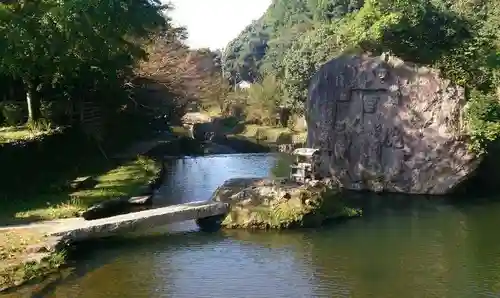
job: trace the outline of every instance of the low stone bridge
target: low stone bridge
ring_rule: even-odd
[[[221,217],[227,213],[229,209],[229,205],[224,203],[211,201],[200,201],[152,209],[89,221],[81,220],[62,222],[52,226],[49,231],[47,236],[57,237],[65,241],[72,242],[100,238],[117,234],[145,229],[156,226],[160,226],[176,222],[191,220],[197,220],[197,223],[209,224],[209,219]]]

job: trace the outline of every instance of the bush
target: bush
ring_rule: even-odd
[[[6,124],[9,126],[15,126],[20,124],[24,121],[24,117],[25,115],[24,110],[21,104],[14,102],[5,102],[0,105],[1,112]]]
[[[268,76],[263,79],[261,83],[255,83],[247,90],[248,94],[246,116],[246,120],[251,123],[271,125],[275,123],[276,116],[275,112],[283,97],[280,84],[276,78],[272,76]]]
[[[478,154],[482,154],[486,152],[489,145],[500,138],[500,103],[497,97],[494,93],[482,93],[474,90],[471,94],[468,104],[466,115],[468,126],[468,133],[470,137],[470,150]]]

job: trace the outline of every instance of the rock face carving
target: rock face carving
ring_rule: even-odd
[[[379,57],[344,56],[337,58],[323,65],[311,80],[306,108],[308,131],[307,146],[322,149],[323,175],[334,175],[345,188],[421,194],[444,194],[449,192],[477,168],[480,160],[466,150],[466,144],[462,137],[463,131],[461,116],[465,103],[463,89],[454,86],[448,81],[440,78],[436,72],[430,69],[417,67],[393,57],[383,55]]]

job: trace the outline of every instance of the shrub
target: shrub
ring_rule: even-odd
[[[494,93],[484,93],[477,91],[470,92],[471,93],[467,108],[466,117],[468,125],[468,133],[470,137],[470,150],[478,154],[482,154],[486,152],[488,146],[500,137],[500,103],[497,97]]]

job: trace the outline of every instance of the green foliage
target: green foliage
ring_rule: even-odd
[[[247,112],[246,116],[248,121],[252,123],[266,124],[268,125],[272,123],[276,112],[276,108],[280,105],[283,97],[282,94],[281,85],[274,76],[266,76],[261,83],[255,83],[248,89],[247,94],[248,96],[246,104],[247,108]]]
[[[169,29],[169,21],[163,14],[164,8],[159,1],[104,1],[100,0],[84,1],[73,0],[69,1],[44,0],[40,1],[16,2],[0,5],[0,74],[20,79],[35,102],[55,88],[59,94],[65,94],[78,99],[87,94],[95,94],[104,90],[122,90],[125,79],[131,75],[131,71],[137,60],[146,57],[140,41],[156,31]],[[117,97],[102,96],[101,100]]]
[[[231,74],[230,81],[237,81],[241,80],[256,81],[265,74],[272,74],[280,77],[284,74],[281,70],[281,63],[287,50],[301,33],[310,29],[313,24],[327,22],[337,19],[352,11],[359,9],[363,5],[364,0],[274,0],[265,14],[242,31],[238,37],[229,43],[225,51],[224,68],[227,73]]]
[[[379,53],[383,51],[388,51],[405,60],[433,66],[441,70],[444,76],[450,79],[457,84],[471,88],[487,89],[492,87],[492,70],[498,66],[497,55],[494,45],[494,36],[490,33],[477,29],[483,26],[479,20],[467,18],[454,11],[425,0],[415,1],[379,1],[371,0],[366,2],[362,9],[356,14],[344,19],[340,35],[343,42],[343,49],[350,47],[356,47],[366,52]]]
[[[469,134],[471,139],[470,144],[470,149],[479,154],[485,153],[489,145],[500,138],[500,104],[497,97],[491,93],[483,93],[476,91],[472,92],[468,103],[468,107],[466,115],[468,123]]]
[[[224,54],[223,60],[223,70],[229,75],[229,79],[232,84],[234,84],[242,80],[253,82],[258,77],[261,64],[267,48],[267,41],[269,37],[269,34],[265,25],[261,19],[255,21],[251,24],[241,33],[239,38],[229,43]]]
[[[40,108],[41,116],[43,119],[47,119],[50,123],[58,123],[62,122],[64,118],[68,115],[68,100],[64,101],[60,100],[61,101],[42,101]]]
[[[498,97],[495,92],[500,81],[500,32],[497,28],[500,24],[500,2],[496,0],[368,0],[364,1],[316,0],[275,0],[263,16],[254,25],[255,32],[266,31],[266,50],[261,62],[254,60],[252,65],[246,65],[261,75],[252,78],[264,77],[270,73],[281,83],[284,98],[282,102],[300,112],[307,97],[307,91],[310,79],[321,65],[340,54],[347,53],[366,53],[377,54],[388,52],[407,61],[430,66],[441,71],[442,76],[465,88],[470,104],[468,115],[471,143],[471,149],[479,153],[485,151],[488,144],[496,140],[498,136],[498,128],[496,116],[488,111],[496,110],[499,104]],[[250,54],[231,47],[225,54],[240,57]],[[245,32],[231,43],[235,45],[245,42]],[[260,65],[260,69],[254,69]]]
[[[27,129],[31,131],[33,133],[44,132],[51,131],[54,127],[53,128],[53,124],[49,119],[41,117],[43,118],[40,118],[36,121],[29,120],[26,124]]]
[[[313,74],[317,71],[320,66],[338,54],[338,43],[334,27],[328,23],[324,25],[320,25],[314,30],[309,31],[303,34],[297,41],[286,53],[283,62],[284,73],[283,80],[287,105],[293,107],[297,110],[302,110],[303,103],[307,97],[307,93],[309,81]]]
[[[260,71],[262,75],[272,75],[278,77],[283,77],[284,73],[284,67],[283,63],[286,52],[287,52],[301,35],[312,28],[313,24],[309,23],[303,23],[295,25],[291,28],[284,28],[283,31],[276,35],[274,39],[269,40],[267,43],[268,48],[267,49],[266,54],[263,59]]]

